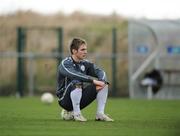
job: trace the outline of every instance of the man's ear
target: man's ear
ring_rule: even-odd
[[[73,49],[72,48],[72,53],[75,54],[77,53],[77,50]]]

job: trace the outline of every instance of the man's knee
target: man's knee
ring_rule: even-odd
[[[104,86],[105,87],[100,90],[101,91],[105,90],[108,91],[108,86],[107,84]]]

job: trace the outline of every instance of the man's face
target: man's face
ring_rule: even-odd
[[[86,58],[87,54],[87,48],[86,44],[81,44],[83,45],[80,45],[79,49],[74,51],[74,55],[78,58],[76,59],[82,60]]]

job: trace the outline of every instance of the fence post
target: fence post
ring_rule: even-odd
[[[58,60],[58,66],[59,64],[63,58],[63,31],[62,27],[58,28],[57,27],[58,41],[58,55],[61,55],[59,56],[57,62]]]
[[[25,41],[25,31],[22,27],[18,27],[17,30],[17,51],[18,55],[17,60],[17,94],[20,98],[21,97],[23,96],[23,92],[25,85],[25,81],[24,76],[25,78],[24,63],[24,59],[22,55],[23,51],[24,53]]]
[[[116,60],[117,54],[116,56],[117,44],[117,33],[116,28],[113,28],[112,31],[112,96],[116,96],[117,89],[116,91],[117,88],[116,83],[116,78],[117,80],[116,76],[117,72],[116,71]]]
[[[35,75],[34,66],[35,68],[34,63],[34,55],[35,54],[31,53],[29,59],[29,64],[30,62],[28,69],[29,69],[28,74],[28,83],[29,81],[28,86],[29,92],[29,96],[34,96],[34,85],[35,87],[34,82],[34,73]]]

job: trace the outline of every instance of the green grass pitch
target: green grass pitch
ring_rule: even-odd
[[[111,115],[115,120],[115,122],[98,122],[94,121],[96,109],[96,101],[82,111],[84,116],[89,120],[84,123],[72,121],[64,121],[60,119],[60,109],[56,101],[51,105],[45,105],[41,103],[40,98],[36,97],[26,97],[21,99],[17,99],[13,97],[0,97],[0,136],[122,136],[180,136],[180,100],[133,100],[117,98],[115,99],[108,99],[106,110],[107,113]]]

